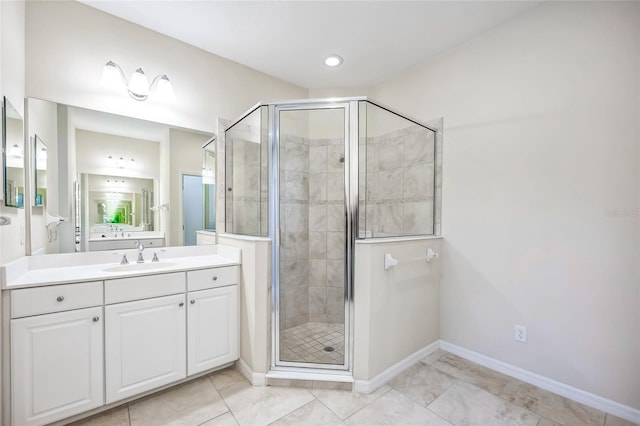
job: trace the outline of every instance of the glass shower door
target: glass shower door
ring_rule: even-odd
[[[348,359],[345,342],[348,335],[348,315],[346,267],[346,177],[349,169],[345,159],[345,142],[347,138],[348,104],[324,104],[282,107],[275,107],[279,164],[277,189],[275,193],[279,194],[277,220],[279,240],[275,253],[279,267],[276,282],[275,347],[276,365],[339,369],[348,369]]]

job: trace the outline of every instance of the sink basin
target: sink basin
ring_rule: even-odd
[[[170,267],[177,265],[177,263],[171,262],[146,262],[144,263],[133,263],[124,265],[120,265],[107,268],[103,269],[103,271],[108,272],[131,272],[151,270],[160,269]]]

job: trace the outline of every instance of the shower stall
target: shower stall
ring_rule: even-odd
[[[438,142],[441,135],[441,121],[425,124],[405,117],[366,98],[344,98],[260,103],[226,128],[224,138],[225,233],[271,238],[271,370],[328,372],[349,375],[353,364],[353,295],[357,288],[354,255],[356,241],[369,239],[439,234],[440,214],[439,210],[441,153]]]

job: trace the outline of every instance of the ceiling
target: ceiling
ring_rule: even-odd
[[[330,88],[374,86],[423,61],[492,28],[534,6],[541,1],[375,1],[226,1],[144,0],[112,1],[80,0],[85,4],[226,58],[305,88]],[[331,68],[324,66],[324,58],[333,52],[345,58],[341,67]]]

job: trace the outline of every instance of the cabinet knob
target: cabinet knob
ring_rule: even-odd
[[[60,302],[64,301],[64,297],[62,296],[58,296],[56,300],[59,302]]]
[[[212,280],[215,281],[219,278],[217,276],[213,276]]]
[[[93,322],[98,322],[100,318],[98,317],[100,316],[95,316],[92,318]]]
[[[180,307],[184,306],[184,302],[180,302],[179,304],[179,308]]]
[[[195,300],[193,298],[190,302],[191,304],[195,304]]]

